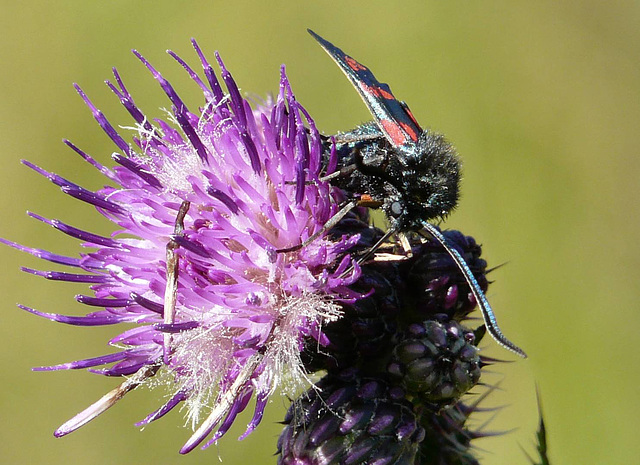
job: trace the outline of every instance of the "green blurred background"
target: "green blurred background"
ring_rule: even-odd
[[[100,176],[59,141],[66,136],[104,163],[114,149],[70,85],[77,81],[114,124],[132,124],[103,82],[117,66],[140,106],[156,117],[169,104],[142,65],[128,51],[135,46],[193,102],[198,101],[197,89],[164,50],[171,48],[197,66],[188,38],[196,37],[209,56],[218,48],[243,91],[260,95],[277,90],[279,65],[285,62],[295,93],[325,133],[348,129],[371,118],[355,91],[306,31],[309,26],[373,69],[411,107],[419,122],[445,133],[464,156],[463,201],[445,226],[460,229],[482,241],[490,265],[509,263],[491,275],[495,282],[488,293],[506,335],[529,352],[529,360],[519,360],[487,340],[483,352],[515,362],[496,365],[484,381],[501,385],[486,404],[507,406],[496,414],[477,418],[475,424],[489,431],[516,431],[476,442],[483,464],[528,464],[522,448],[531,452],[537,421],[535,385],[540,389],[547,422],[553,464],[619,464],[635,462],[640,455],[638,390],[640,359],[638,350],[640,250],[637,238],[640,159],[637,148],[640,117],[640,1],[368,1],[118,1],[2,2],[0,55],[3,71],[0,76],[1,237],[70,255],[78,251],[76,242],[25,216],[26,209],[107,234],[111,227],[87,206],[70,199],[18,162],[22,157],[95,190],[104,183]],[[261,427],[244,442],[236,442],[244,421],[215,447],[180,458],[176,452],[189,435],[177,413],[141,431],[132,425],[160,403],[160,393],[143,390],[129,394],[116,408],[67,438],[54,440],[52,430],[114,386],[118,381],[80,372],[32,373],[29,368],[103,354],[106,340],[118,329],[84,329],[55,324],[21,312],[13,305],[17,301],[44,311],[78,314],[84,309],[72,299],[86,287],[51,282],[19,272],[21,264],[46,270],[48,265],[3,246],[0,286],[2,324],[0,328],[1,386],[0,462],[10,464],[214,463],[220,456],[227,464],[276,463],[272,455],[286,401],[276,396]]]

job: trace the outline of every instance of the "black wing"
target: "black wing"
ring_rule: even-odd
[[[406,105],[395,98],[387,84],[379,82],[369,69],[308,28],[308,31],[339,66],[357,90],[374,117],[380,129],[391,144],[396,147],[415,145],[422,130]]]

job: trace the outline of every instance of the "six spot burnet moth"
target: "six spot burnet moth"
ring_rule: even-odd
[[[355,196],[330,222],[334,225],[349,210],[357,205],[383,209],[391,228],[371,252],[392,235],[415,231],[432,237],[446,250],[464,276],[479,306],[488,332],[499,344],[525,358],[525,352],[506,338],[501,331],[488,301],[462,255],[430,221],[445,217],[457,204],[460,178],[460,162],[452,146],[440,135],[421,128],[405,103],[396,99],[387,84],[379,82],[369,69],[312,31],[308,30],[341,69],[356,89],[374,117],[374,121],[362,125],[349,132],[341,133],[326,141],[326,152],[331,152],[333,143],[339,159],[336,171],[329,176],[333,184]]]

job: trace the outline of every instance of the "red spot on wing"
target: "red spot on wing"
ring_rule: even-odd
[[[370,95],[374,95],[376,97],[388,100],[396,100],[394,96],[389,92],[378,86],[366,84],[363,80],[359,84],[363,91]]]
[[[381,119],[380,123],[384,131],[390,138],[392,143],[396,146],[400,146],[404,145],[409,142],[403,130],[404,129],[408,134],[415,133],[410,127],[408,132],[406,131],[405,124],[399,125],[396,123],[387,119]]]
[[[421,126],[419,124],[412,113],[406,105],[404,107],[406,111],[406,112],[417,128]]]
[[[376,95],[377,95],[383,98],[391,100],[395,100],[395,97],[389,92],[380,87],[376,87]]]
[[[358,84],[359,86],[366,94],[371,95],[377,96],[376,89],[375,87],[369,86],[366,82],[362,81],[359,81]]]
[[[349,56],[345,55],[344,60],[351,69],[357,72],[360,71],[368,69],[366,67],[362,65],[354,59]]]
[[[405,132],[410,138],[413,142],[417,142],[418,138],[418,134],[416,132],[414,128],[407,124],[402,122],[400,122],[400,124],[404,130]]]

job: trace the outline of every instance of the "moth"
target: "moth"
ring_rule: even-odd
[[[432,222],[448,215],[458,203],[461,172],[460,161],[453,147],[442,135],[421,128],[406,103],[396,99],[388,85],[377,80],[371,70],[313,31],[308,30],[344,73],[355,88],[373,116],[373,121],[361,125],[350,131],[337,134],[324,142],[327,155],[334,149],[337,157],[337,169],[327,177],[333,185],[352,195],[353,199],[330,220],[332,226],[356,205],[382,209],[391,227],[371,252],[392,235],[413,231],[430,236],[444,248],[454,261],[468,283],[481,311],[487,331],[497,343],[525,358],[525,352],[506,338],[498,326],[493,310],[464,258]]]

